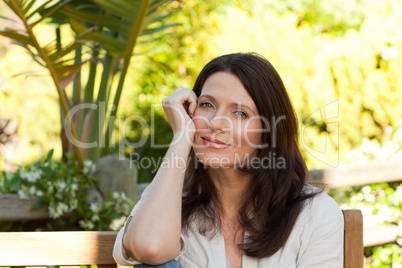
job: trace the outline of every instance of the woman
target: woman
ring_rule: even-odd
[[[329,196],[306,183],[308,172],[298,147],[298,132],[296,116],[280,76],[266,59],[254,53],[238,53],[218,57],[205,66],[196,80],[193,91],[180,87],[162,101],[165,113],[174,133],[174,137],[161,166],[152,182],[145,191],[116,239],[114,254],[117,263],[124,265],[143,264],[139,266],[160,265],[156,267],[198,267],[202,268],[275,267],[343,267],[343,216],[337,205]]]

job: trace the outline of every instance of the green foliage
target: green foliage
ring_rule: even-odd
[[[23,167],[19,167],[16,172],[7,172],[3,171],[0,180],[0,189],[2,193],[17,193],[21,199],[34,198],[38,201],[33,205],[32,209],[45,208],[48,209],[43,211],[53,219],[41,228],[48,230],[52,230],[61,228],[66,229],[97,230],[118,230],[122,227],[133,206],[133,202],[126,197],[124,193],[108,193],[108,196],[100,199],[87,197],[96,191],[96,179],[93,175],[95,167],[91,161],[86,160],[83,170],[80,168],[75,157],[68,155],[68,162],[52,160],[53,151],[50,151],[46,158],[37,160],[34,164]]]
[[[266,1],[244,0],[239,2],[244,6],[249,6],[249,10],[254,14],[258,14],[263,15],[268,8],[272,8],[279,14],[283,14],[287,12],[293,12],[298,18],[298,25],[305,23],[309,24],[312,28],[314,34],[319,34],[327,32],[336,35],[343,35],[347,30],[352,29],[358,30],[364,18],[364,6],[361,0],[327,0],[323,1],[317,0],[297,0]]]
[[[399,246],[394,244],[389,244],[385,245],[371,248],[369,249],[372,250],[372,257],[369,259],[370,263],[364,267],[369,268],[382,268],[395,267],[399,267],[402,262],[402,247]]]

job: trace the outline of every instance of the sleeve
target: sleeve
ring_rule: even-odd
[[[141,195],[141,199],[137,202],[126,221],[123,227],[118,233],[115,242],[113,250],[113,258],[115,259],[116,263],[122,266],[131,266],[140,264],[142,263],[136,260],[135,260],[130,257],[129,256],[124,248],[123,243],[123,237],[126,231],[126,227],[131,220],[134,213],[138,207],[142,199],[147,195],[149,186],[146,188]],[[185,251],[185,242],[183,234],[181,234],[180,243],[181,241],[181,250],[177,257],[174,259],[177,260]]]
[[[299,257],[298,268],[320,268],[324,267],[329,268],[343,268],[343,256],[344,222],[343,215],[339,207],[335,201],[325,193],[319,193],[312,201],[310,216],[312,227],[313,227],[307,245]]]

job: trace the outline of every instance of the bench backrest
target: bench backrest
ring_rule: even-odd
[[[65,231],[61,232],[0,232],[0,267],[19,266],[49,266],[53,265],[68,266],[72,266],[96,264],[101,268],[116,267],[112,254],[114,243],[117,233],[115,232],[96,232],[80,231],[76,232]],[[362,214],[360,210],[343,210],[345,223],[344,246],[344,268],[363,268],[363,227]]]
[[[364,260],[363,233],[363,218],[362,214],[360,210],[342,210],[344,217],[344,268],[362,268]]]
[[[4,232],[0,233],[0,267],[19,266],[50,266],[54,265],[67,266],[74,266],[95,264],[103,268],[112,267],[116,268],[116,264],[112,256],[114,243],[117,233],[115,232],[101,232],[79,231],[75,232],[65,231],[60,232]]]

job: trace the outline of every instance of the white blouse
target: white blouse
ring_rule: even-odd
[[[301,268],[343,268],[343,243],[344,225],[343,214],[334,200],[323,192],[318,194],[313,198],[306,201],[306,205],[301,212],[285,245],[272,256],[258,259],[243,255],[242,260],[242,268],[290,268],[294,267]],[[181,251],[175,259],[185,268],[226,268],[228,264],[225,249],[224,237],[220,231],[210,240],[198,232],[198,226],[196,222],[192,222],[186,234],[182,233],[181,237],[182,245]],[[133,209],[131,214],[123,227],[118,234],[115,242],[113,254],[114,258],[119,265],[126,266],[132,266],[141,263],[128,257],[123,247],[123,236],[126,224],[131,220],[131,216],[138,206],[140,200]],[[308,185],[309,190],[317,191],[318,189],[312,186]],[[147,189],[143,192],[142,197],[147,194]]]

